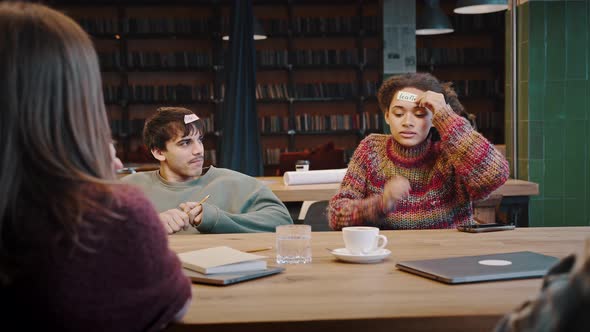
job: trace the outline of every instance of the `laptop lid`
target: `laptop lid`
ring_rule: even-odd
[[[267,276],[279,273],[285,270],[283,267],[276,267],[270,266],[264,270],[240,272],[236,273],[208,274],[203,274],[198,272],[183,268],[183,272],[192,282],[199,283],[216,285],[220,285],[220,286],[233,284],[248,280]]]
[[[504,253],[487,255],[467,256],[448,258],[399,262],[395,265],[398,269],[450,284],[468,283],[501,280],[529,278],[535,278],[544,276],[551,266],[557,262],[558,258],[528,251]]]

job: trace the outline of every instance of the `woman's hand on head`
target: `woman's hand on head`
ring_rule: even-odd
[[[384,206],[388,211],[393,209],[399,200],[403,199],[408,197],[410,192],[411,188],[409,181],[405,177],[401,176],[393,176],[385,185],[383,192],[383,202]]]
[[[416,102],[419,107],[423,107],[431,111],[434,115],[440,110],[448,107],[447,102],[446,102],[443,94],[431,91],[427,91],[417,98]]]

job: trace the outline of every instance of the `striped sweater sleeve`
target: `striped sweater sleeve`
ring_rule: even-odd
[[[501,153],[497,151],[491,143],[471,127],[467,120],[457,114],[448,107],[437,112],[433,118],[433,124],[441,134],[442,145],[441,149],[447,156],[449,161],[455,169],[461,183],[466,189],[471,200],[478,200],[486,197],[505,182],[509,176],[509,166],[507,161]]]
[[[355,151],[349,163],[347,172],[341,184],[340,190],[331,200],[328,207],[328,216],[330,227],[335,230],[339,230],[344,227],[351,226],[376,224],[385,214],[381,195],[375,195],[366,197],[368,191],[367,186],[370,158],[370,154],[374,152],[370,145],[370,136],[361,142]]]

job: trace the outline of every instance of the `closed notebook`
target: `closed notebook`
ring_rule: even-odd
[[[220,246],[177,254],[183,267],[195,271],[205,274],[226,273],[262,270],[266,269],[267,265],[266,261],[267,257],[248,253],[224,246]]]

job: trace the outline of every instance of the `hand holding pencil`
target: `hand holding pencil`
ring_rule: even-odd
[[[206,202],[210,195],[207,195],[202,199],[198,202],[189,202],[183,203],[179,206],[183,211],[189,215],[189,221],[191,225],[195,227],[199,226],[202,221],[203,213],[203,209],[202,204]]]

